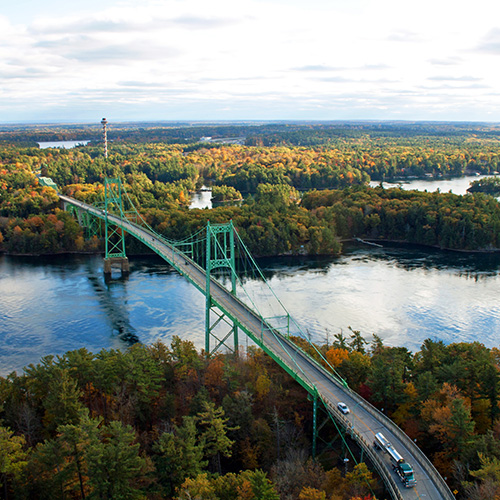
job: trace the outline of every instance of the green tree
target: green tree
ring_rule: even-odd
[[[197,433],[194,417],[184,417],[182,427],[174,427],[173,432],[169,433],[163,433],[153,447],[155,454],[153,457],[160,483],[164,489],[165,494],[170,497],[186,478],[194,478],[201,473],[204,468],[207,464],[203,459],[204,450],[203,443],[199,443]]]
[[[8,498],[9,486],[14,486],[20,479],[23,472],[27,465],[27,453],[25,450],[25,440],[23,436],[16,436],[6,427],[0,426],[0,489],[3,485],[5,498]]]
[[[354,351],[358,352],[362,354],[365,354],[366,350],[364,346],[368,343],[367,342],[362,336],[360,331],[354,330],[349,326],[350,327],[348,327],[352,334],[351,336],[351,340],[349,344],[350,347],[352,351]]]
[[[75,379],[71,376],[69,370],[65,369],[53,370],[53,376],[48,385],[48,392],[43,403],[46,410],[44,419],[49,430],[55,430],[59,425],[72,424],[77,424],[85,413],[85,408],[83,404],[80,400],[82,394]]]
[[[280,500],[280,497],[273,484],[268,478],[266,473],[261,470],[246,470],[241,473],[241,477],[243,481],[247,481],[250,483],[253,496],[250,498],[257,500]]]
[[[118,500],[128,500],[145,498],[138,483],[145,471],[146,461],[139,455],[139,444],[135,442],[135,434],[131,426],[125,426],[120,422],[114,421],[105,426],[101,427],[98,434],[91,435],[89,443],[85,450],[85,458],[87,463],[88,481],[91,491],[87,498],[92,499],[105,500],[109,499]]]
[[[373,399],[380,404],[387,411],[392,411],[396,408],[397,404],[404,401],[404,380],[406,368],[405,356],[401,356],[401,351],[396,348],[386,348],[378,355],[372,357],[372,367],[367,384],[373,392]]]
[[[31,467],[35,485],[39,495],[43,498],[59,498],[64,499],[67,495],[72,496],[78,493],[80,498],[85,499],[88,492],[86,450],[92,438],[97,436],[99,421],[85,417],[77,424],[62,425],[57,428],[58,434],[56,438],[37,445],[31,461]]]
[[[204,411],[200,413],[196,416],[196,421],[199,432],[199,439],[203,444],[205,456],[211,459],[217,470],[220,474],[221,469],[220,456],[230,457],[232,454],[232,449],[233,441],[227,435],[228,430],[236,430],[230,429],[227,425],[228,418],[224,418],[224,411],[222,407],[216,408],[214,403],[210,402],[206,402],[204,406]]]

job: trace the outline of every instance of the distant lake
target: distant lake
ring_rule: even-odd
[[[190,205],[189,209],[195,209],[212,208],[212,203],[211,199],[212,195],[212,191],[205,188],[199,191],[198,191],[192,196]]]
[[[84,146],[88,144],[91,140],[80,140],[76,141],[56,141],[42,142],[38,142],[40,149],[53,148],[63,148],[68,149],[73,148],[77,146],[83,145]]]
[[[445,193],[451,192],[457,195],[462,195],[466,194],[466,190],[470,187],[470,183],[491,176],[482,175],[478,176],[469,176],[447,179],[417,179],[392,183],[393,182],[383,182],[383,186],[388,189],[400,186],[404,190],[413,190],[433,192],[439,189],[440,192]],[[380,185],[380,181],[371,181],[369,186],[375,187]]]

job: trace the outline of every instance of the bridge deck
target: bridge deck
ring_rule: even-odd
[[[275,360],[288,367],[288,371],[295,372],[297,380],[313,394],[319,395],[329,412],[345,427],[364,449],[381,474],[393,497],[406,500],[438,500],[455,498],[444,481],[415,443],[408,438],[393,422],[358,395],[344,386],[331,374],[309,357],[282,335],[269,327],[261,317],[216,281],[212,279],[210,293],[213,300],[220,309],[237,323],[257,344],[265,346]],[[204,294],[206,291],[206,275],[204,270],[193,261],[148,230],[113,215],[108,215],[108,220],[132,234],[161,256]],[[392,468],[388,456],[381,451],[375,451],[373,445],[374,435],[380,431],[386,437],[413,468],[417,485],[413,488],[405,488]],[[65,196],[59,196],[62,200],[89,212],[98,217],[105,219],[105,212]],[[336,405],[340,401],[346,403],[351,411],[346,415],[339,412]]]

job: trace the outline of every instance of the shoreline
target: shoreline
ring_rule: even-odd
[[[437,245],[428,245],[412,242],[405,240],[395,240],[371,238],[365,238],[353,237],[338,240],[341,244],[346,243],[358,243],[370,246],[384,247],[379,243],[403,245],[410,245],[448,252],[456,252],[466,254],[496,254],[500,252],[500,248],[467,250],[463,249],[456,249],[444,247]],[[4,255],[16,257],[51,257],[69,255],[103,255],[102,251],[91,252],[79,251],[64,251],[53,253],[10,253],[0,249],[0,256]],[[339,256],[343,254],[343,250],[338,253],[327,254],[293,253],[270,255],[255,255],[254,257],[259,258],[292,257]],[[143,253],[131,253],[127,256],[141,256],[158,255],[154,252],[147,252]]]

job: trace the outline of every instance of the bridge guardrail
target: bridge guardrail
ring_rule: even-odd
[[[350,390],[350,392],[356,396],[359,404],[373,415],[378,417],[379,421],[382,418],[387,426],[390,427],[392,432],[404,443],[407,448],[411,450],[416,460],[423,469],[425,469],[431,478],[434,484],[443,497],[443,499],[454,500],[455,497],[442,477],[432,463],[416,444],[390,419],[377,409],[357,395],[354,391]]]
[[[403,500],[403,497],[398,487],[396,482],[392,476],[386,465],[374,451],[370,443],[367,442],[361,435],[357,433],[344,416],[344,415],[340,413],[336,407],[329,402],[321,398],[324,405],[327,409],[341,424],[345,426],[349,433],[358,443],[364,450],[377,470],[381,475],[385,485],[394,500]]]
[[[412,452],[415,458],[421,467],[426,470],[429,475],[432,479],[434,484],[445,500],[454,500],[455,497],[442,477],[432,463],[417,445],[388,417],[360,396],[354,391],[348,387],[344,387],[339,381],[322,366],[314,360],[313,360],[319,369],[326,375],[339,387],[344,390],[347,390],[353,399],[368,412],[373,415],[376,419],[383,422]]]

